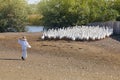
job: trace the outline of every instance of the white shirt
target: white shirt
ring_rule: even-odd
[[[23,47],[21,48],[28,48],[26,47],[30,48],[31,48],[31,47],[25,38],[24,40],[18,39],[18,43]]]

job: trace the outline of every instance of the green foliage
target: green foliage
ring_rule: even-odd
[[[37,10],[37,4],[28,4],[27,6],[27,10],[29,15],[33,14],[37,14],[38,13]]]
[[[100,21],[98,22],[103,21],[115,20],[117,16],[117,11],[111,8],[111,3],[109,1],[103,0],[98,0],[100,1],[93,0],[95,1],[91,1],[89,4],[91,10],[90,13],[90,19],[92,19],[91,23],[92,22],[95,22],[98,21],[96,22]]]
[[[25,27],[24,27],[26,23],[25,22],[27,19],[27,15],[26,8],[27,4],[25,0],[0,0],[0,32],[15,31],[25,31]]]
[[[73,1],[71,0],[52,0],[46,1],[48,0],[43,0],[43,1],[39,3],[39,9],[42,15],[43,15],[43,20],[42,18],[43,24],[44,26],[51,27],[61,27],[75,25],[74,22],[75,24],[76,20],[77,16],[73,12],[69,10],[71,6],[70,1]]]
[[[40,19],[41,21],[42,16],[37,14],[31,14],[30,16],[29,14],[28,21],[29,25],[42,25]]]
[[[111,7],[118,12],[118,15],[116,19],[118,21],[120,21],[120,0],[115,0],[113,1],[115,2],[111,1],[112,6]]]
[[[27,8],[28,14],[28,21],[27,21],[29,25],[41,25],[41,20],[42,16],[43,15],[39,14],[38,15],[37,4],[28,4]]]
[[[65,27],[77,25],[81,25],[86,24],[91,22],[104,21],[115,20],[118,14],[118,12],[114,9],[111,7],[111,1],[103,0],[42,0],[38,5],[38,9],[39,13],[43,15],[42,22],[45,27]]]

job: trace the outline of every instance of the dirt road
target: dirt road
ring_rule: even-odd
[[[74,41],[63,41],[65,40],[54,41],[56,40],[48,41],[49,40],[43,41],[40,39],[41,33],[0,33],[0,80],[120,80],[120,43],[118,40],[111,38],[107,38],[103,40],[86,42],[88,41],[81,42],[79,41],[76,42]],[[32,47],[31,49],[28,49],[28,57],[26,61],[23,61],[20,59],[21,55],[21,48],[19,44],[17,43],[17,39],[23,35],[27,36],[28,40]]]

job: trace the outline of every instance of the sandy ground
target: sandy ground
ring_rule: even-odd
[[[120,36],[110,37],[112,38],[107,38],[103,40],[95,41],[89,41],[91,42],[86,41],[82,42],[78,41],[77,42],[73,41],[66,41],[62,40],[56,41],[55,40],[49,41],[50,40],[43,41],[40,39],[41,33],[0,33],[0,80],[120,80],[120,45],[119,38]],[[28,49],[28,57],[26,61],[22,61],[21,58],[21,48],[19,44],[17,43],[17,39],[23,35],[27,36],[28,40],[32,47],[31,49]]]

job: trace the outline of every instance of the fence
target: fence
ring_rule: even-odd
[[[120,21],[109,21],[107,22],[97,22],[88,24],[88,26],[98,26],[99,24],[100,28],[102,26],[107,26],[111,28],[113,28],[113,33],[116,34],[120,34]]]

